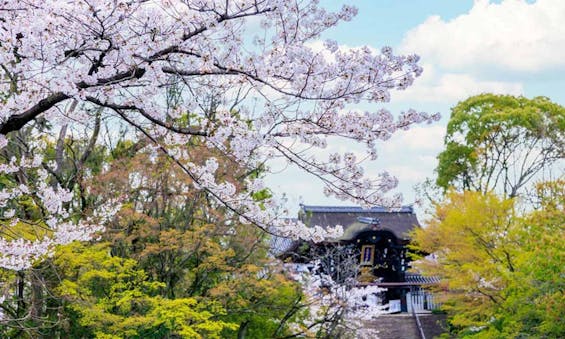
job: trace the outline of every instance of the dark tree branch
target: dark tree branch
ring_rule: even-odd
[[[86,99],[90,102],[102,107],[106,107],[111,109],[115,111],[121,111],[125,110],[138,112],[145,118],[151,122],[157,125],[165,128],[176,133],[199,136],[208,136],[208,133],[191,127],[186,128],[174,126],[173,124],[165,122],[155,118],[144,110],[133,105],[121,105],[107,102],[103,102],[96,98],[88,96]],[[122,118],[124,118],[122,114]]]
[[[62,92],[57,92],[37,102],[38,103],[22,113],[10,116],[7,120],[0,125],[0,134],[6,135],[7,133],[18,130],[44,112],[50,109],[59,103],[70,98],[70,96]],[[98,80],[96,84],[90,85],[84,82],[77,83],[78,89],[83,89],[91,87],[102,86],[111,84],[131,79],[140,79],[145,73],[145,69],[141,68],[136,68],[129,71],[120,73],[112,77]]]
[[[0,124],[0,134],[5,135],[10,132],[19,130],[25,125],[29,122],[33,120],[42,113],[46,111],[54,106],[59,103],[69,98],[69,96],[61,92],[58,92],[51,95],[46,98],[41,100],[35,105],[22,113],[10,116],[7,120]]]

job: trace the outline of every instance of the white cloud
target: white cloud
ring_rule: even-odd
[[[431,65],[425,65],[422,77],[416,80],[412,86],[403,91],[396,91],[390,95],[393,101],[422,102],[455,102],[466,99],[469,96],[486,93],[521,95],[524,91],[522,83],[516,82],[495,81],[481,80],[470,74],[456,73],[435,74]]]
[[[483,0],[476,0],[470,12],[445,22],[440,16],[431,16],[424,22],[406,34],[400,48],[403,53],[418,53],[427,62],[433,62],[449,69],[461,69],[468,67],[492,66],[513,71],[536,72],[565,66],[565,0],[539,0],[534,3],[529,3],[524,0],[504,0],[498,4]]]
[[[401,166],[388,166],[386,169],[387,171],[397,177],[400,183],[413,185],[413,184],[421,182],[429,175],[430,169],[424,170],[418,167],[406,165]]]
[[[417,126],[412,128],[407,131],[399,131],[390,139],[385,142],[379,147],[379,151],[383,153],[383,157],[387,157],[391,154],[398,153],[403,154],[415,152],[417,154],[429,153],[436,154],[443,146],[443,140],[445,133],[445,126],[441,125],[431,125],[427,126]]]

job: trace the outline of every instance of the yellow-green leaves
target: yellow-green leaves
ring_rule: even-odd
[[[493,190],[511,197],[516,196],[535,175],[547,169],[558,160],[565,156],[565,108],[544,97],[538,97],[531,99],[506,95],[482,94],[470,98],[459,103],[453,108],[445,139],[445,149],[438,157],[437,177],[436,184],[446,190],[451,186],[459,190],[476,190],[484,193]]]
[[[478,192],[448,193],[444,202],[437,205],[435,214],[426,228],[415,230],[412,235],[412,248],[422,254],[431,254],[426,257],[421,256],[414,265],[425,274],[439,276],[443,282],[438,291],[444,298],[444,308],[451,314],[451,322],[459,336],[487,338],[536,337],[565,337],[565,330],[561,319],[565,318],[564,289],[565,235],[564,180],[543,185],[540,189],[539,208],[519,216],[515,213],[513,200],[500,198],[492,193],[482,194]]]
[[[89,246],[75,243],[60,248],[53,261],[61,268],[62,280],[56,291],[66,302],[67,307],[77,314],[79,324],[87,329],[97,338],[142,338],[150,336],[157,337],[176,335],[186,338],[218,338],[224,329],[233,329],[237,325],[214,319],[218,315],[226,312],[215,304],[212,308],[207,301],[201,302],[194,298],[180,298],[173,300],[164,298],[158,294],[166,284],[150,280],[135,260],[111,256],[108,244],[97,244]],[[218,311],[212,314],[209,309]]]
[[[445,305],[452,310],[466,315],[454,320],[457,325],[468,326],[480,326],[489,320],[488,308],[501,302],[503,298],[501,292],[507,285],[508,273],[513,270],[514,250],[509,236],[513,231],[513,204],[511,200],[502,200],[491,194],[483,195],[477,192],[465,192],[461,194],[452,192],[447,195],[447,201],[437,206],[435,215],[427,228],[417,229],[413,234],[413,248],[419,251],[432,254],[434,259],[421,259],[417,266],[428,274],[439,276],[446,284],[453,298],[452,302]]]

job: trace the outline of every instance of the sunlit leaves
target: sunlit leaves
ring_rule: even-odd
[[[461,102],[453,108],[445,139],[445,149],[439,156],[439,163],[436,170],[438,174],[436,183],[445,190],[452,186],[458,189],[477,190],[483,192],[493,190],[511,197],[518,195],[537,175],[546,171],[557,161],[565,157],[565,108],[544,97],[528,98],[505,95],[481,94]]]
[[[482,194],[478,192],[448,193],[446,201],[437,205],[435,214],[427,227],[413,231],[413,248],[430,255],[422,258],[414,264],[426,274],[440,277],[443,281],[437,292],[445,298],[444,307],[451,315],[450,321],[459,335],[491,338],[528,336],[539,337],[563,337],[564,331],[561,321],[565,313],[562,300],[565,287],[563,280],[563,264],[565,249],[565,231],[564,188],[562,179],[540,185],[538,191],[539,208],[518,216],[514,210],[514,201],[499,198],[492,193]]]
[[[80,325],[90,330],[93,335],[102,338],[110,336],[119,337],[143,337],[153,335],[163,336],[176,334],[186,338],[220,338],[219,334],[226,328],[234,329],[235,324],[211,319],[215,314],[208,311],[207,301],[200,302],[193,298],[181,298],[172,300],[161,297],[159,293],[164,286],[163,283],[148,280],[145,272],[140,268],[135,260],[110,256],[109,244],[99,244],[87,247],[77,243],[60,248],[53,261],[61,268],[62,281],[56,292],[64,298],[68,307],[78,314]],[[214,305],[213,310],[225,313],[220,307]]]

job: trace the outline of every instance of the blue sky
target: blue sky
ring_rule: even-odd
[[[413,0],[409,1],[395,0],[358,0],[350,3],[358,8],[359,13],[353,21],[342,24],[328,32],[337,41],[344,41],[352,45],[369,45],[373,46],[386,45],[394,46],[400,43],[406,31],[418,25],[431,15],[439,15],[443,18],[450,19],[466,11],[472,7],[473,1],[467,0]],[[322,0],[321,5],[328,9],[337,10],[347,1]]]
[[[436,124],[417,127],[407,132],[400,133],[379,147],[379,160],[367,165],[367,173],[376,173],[385,169],[398,177],[400,184],[397,191],[404,195],[406,205],[415,201],[413,186],[427,177],[432,177],[437,155],[442,150],[442,139],[452,106],[470,96],[486,92],[519,95],[530,97],[542,95],[565,106],[565,0],[540,0],[536,1],[514,0],[489,1],[485,0],[360,0],[347,2],[359,8],[359,14],[354,19],[328,31],[322,39],[332,38],[345,48],[367,45],[378,50],[383,46],[391,46],[398,53],[415,53],[420,55],[424,73],[412,87],[403,92],[392,93],[391,102],[383,106],[395,113],[411,108],[428,112],[440,112],[444,118]],[[322,193],[322,186],[312,178],[288,168],[284,173],[268,176],[267,182],[275,192],[287,192],[288,206],[292,215],[300,202],[313,205],[322,204],[346,205],[349,203],[326,198]],[[320,4],[329,9],[339,9],[346,1],[321,0]],[[356,147],[346,143],[330,145],[335,149],[349,150]],[[366,106],[362,109],[379,109]]]

